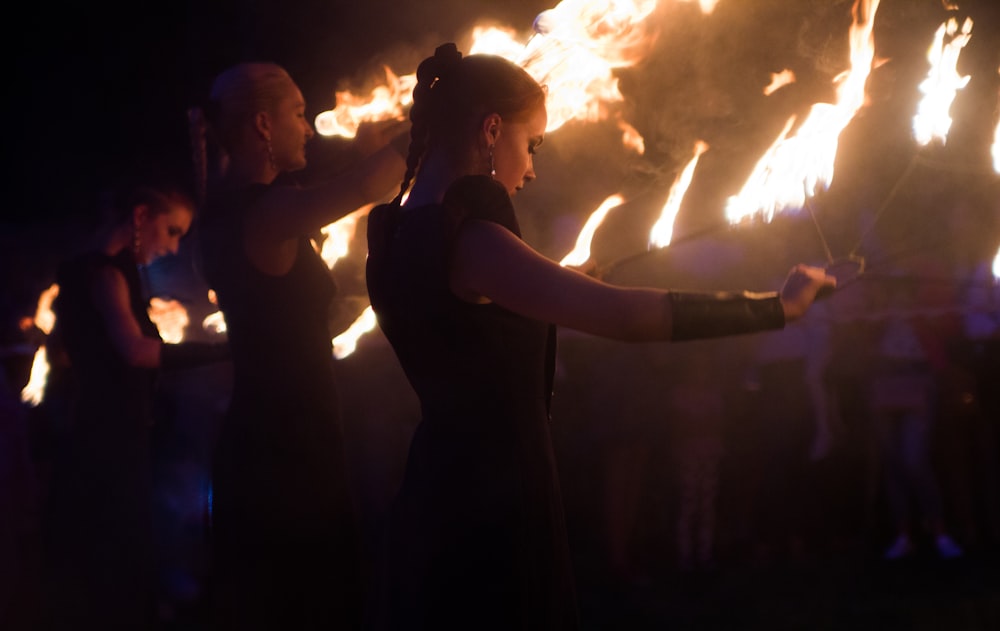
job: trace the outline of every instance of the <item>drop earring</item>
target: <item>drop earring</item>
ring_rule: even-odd
[[[496,172],[495,168],[494,151],[494,145],[490,144],[488,148],[489,154],[489,162],[490,172],[491,178],[495,178]]]
[[[269,164],[273,170],[277,172],[278,168],[274,157],[273,150],[271,142],[269,138],[265,138],[265,145],[268,158]]]
[[[132,240],[132,250],[134,258],[138,265],[140,260],[141,238],[138,222],[138,220],[133,221]]]

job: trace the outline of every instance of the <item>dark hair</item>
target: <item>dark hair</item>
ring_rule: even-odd
[[[128,219],[133,209],[140,204],[148,205],[153,216],[170,211],[171,203],[181,203],[195,212],[196,207],[192,196],[178,178],[160,167],[140,165],[120,172],[114,181],[105,188],[100,197],[99,209],[102,225],[116,225]]]
[[[432,148],[441,148],[457,159],[485,116],[495,113],[508,120],[524,120],[538,107],[545,104],[545,92],[535,79],[518,65],[500,56],[476,54],[463,57],[452,42],[437,47],[434,55],[424,60],[417,68],[417,83],[413,92],[413,103],[409,113],[411,124],[411,140],[408,153],[406,174],[394,203],[400,203],[416,172],[424,155]]]

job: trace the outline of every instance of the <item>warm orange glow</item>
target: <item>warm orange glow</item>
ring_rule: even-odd
[[[32,363],[28,382],[21,391],[21,400],[34,408],[43,401],[45,387],[50,366],[47,360],[46,348],[42,346],[35,351]],[[52,331],[56,318],[51,306],[59,291],[59,285],[54,283],[40,294],[37,304],[34,318],[30,321],[29,326],[35,326],[47,335]]]
[[[956,18],[950,18],[937,29],[932,43],[927,52],[927,58],[930,65],[929,73],[919,87],[924,96],[919,105],[913,121],[914,137],[919,144],[925,145],[934,140],[945,142],[952,122],[949,112],[957,92],[969,83],[970,76],[960,76],[957,71],[957,64],[961,51],[971,38],[972,20],[967,17],[960,30]]]
[[[358,220],[370,211],[373,205],[366,205],[346,215],[337,221],[326,226],[320,230],[325,236],[320,253],[327,266],[332,269],[338,260],[348,254],[350,244],[355,236]]]
[[[412,91],[416,83],[415,73],[399,77],[390,68],[384,67],[385,83],[376,87],[368,96],[359,96],[347,91],[336,91],[336,105],[335,109],[322,112],[315,118],[314,125],[318,133],[325,136],[337,135],[350,138],[354,137],[361,122],[388,120],[402,117],[405,109],[412,101]]]
[[[695,144],[695,154],[677,177],[669,192],[667,201],[664,205],[659,218],[650,232],[649,243],[649,248],[662,247],[668,246],[672,239],[675,220],[681,206],[684,197],[690,185],[694,172],[700,157],[709,148],[706,143],[700,141]]]
[[[613,118],[620,121],[620,114],[611,112],[611,105],[623,102],[613,70],[634,65],[644,57],[655,37],[646,28],[645,20],[656,7],[657,0],[563,0],[557,6],[538,15],[534,24],[534,33],[524,42],[514,30],[492,26],[480,26],[473,29],[469,54],[485,53],[499,55],[520,64],[547,89],[548,131],[554,131],[570,120],[593,122]],[[386,67],[384,81],[367,95],[360,96],[347,92],[337,92],[337,108],[319,114],[314,122],[319,134],[353,137],[360,122],[400,117],[411,102],[416,74],[398,76]],[[643,146],[641,137],[631,126],[623,127],[623,143],[641,153]]]
[[[763,92],[764,96],[769,96],[778,90],[787,85],[793,84],[796,80],[795,73],[787,68],[779,73],[772,73],[771,77],[771,81],[768,86],[766,86]]]
[[[733,225],[758,216],[769,222],[775,213],[787,208],[800,209],[807,199],[829,186],[832,181],[839,136],[865,102],[865,84],[872,68],[874,56],[873,24],[879,0],[856,0],[853,10],[854,20],[849,32],[850,52],[850,68],[836,78],[836,103],[818,103],[813,106],[804,122],[789,136],[796,119],[790,119],[777,139],[759,161],[741,192],[728,200],[726,211],[727,218]]]
[[[625,200],[620,194],[608,196],[602,203],[589,217],[577,238],[574,249],[559,262],[561,266],[581,266],[590,260],[592,239],[596,231],[607,215],[610,210],[623,204]]]
[[[21,392],[21,401],[34,408],[41,403],[44,397],[44,393],[50,366],[47,360],[47,354],[45,346],[41,346],[36,350],[31,367],[28,383],[24,387]]]
[[[44,332],[46,335],[50,333],[55,323],[55,315],[51,308],[54,299],[58,296],[59,290],[58,284],[52,284],[49,288],[45,290],[40,294],[36,309],[34,320],[34,325]]]
[[[169,300],[153,297],[150,301],[148,313],[150,318],[156,325],[164,342],[177,344],[184,339],[184,331],[189,323],[187,311],[183,305],[177,300]]]
[[[333,354],[338,359],[342,359],[353,353],[356,349],[357,342],[361,336],[370,331],[375,329],[377,322],[372,306],[368,306],[349,328],[342,333],[336,336],[332,341]]]

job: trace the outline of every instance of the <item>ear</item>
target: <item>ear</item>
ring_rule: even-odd
[[[265,111],[259,111],[254,117],[254,127],[257,133],[265,140],[270,140],[271,136],[270,115]]]
[[[495,144],[500,135],[502,127],[502,119],[500,115],[494,112],[484,117],[481,127],[481,132],[485,141],[488,146]]]

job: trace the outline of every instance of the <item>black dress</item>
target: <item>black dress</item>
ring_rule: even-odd
[[[329,271],[306,237],[300,238],[294,266],[283,276],[271,276],[258,271],[243,252],[245,211],[267,190],[267,186],[255,185],[211,198],[200,226],[200,250],[203,275],[216,293],[225,318],[234,371],[233,394],[217,446],[213,468],[212,529],[219,624],[223,628],[350,628],[360,622],[361,578],[359,540],[346,476],[338,398],[334,382],[329,310],[336,289]]]
[[[142,629],[151,622],[154,589],[151,508],[151,446],[153,388],[157,370],[128,366],[118,354],[93,299],[96,277],[106,267],[118,268],[126,279],[132,312],[144,336],[160,340],[159,332],[148,316],[148,301],[143,295],[137,267],[130,250],[113,257],[92,252],[61,264],[56,276],[60,291],[52,306],[56,321],[51,340],[57,340],[70,360],[72,385],[71,422],[68,437],[53,463],[53,475],[45,516],[46,554],[51,601],[45,606],[55,628]]]
[[[453,237],[463,221],[472,218],[494,221],[520,236],[520,231],[506,190],[486,176],[462,178],[451,187],[444,203],[403,210],[391,205],[377,206],[369,216],[367,280],[372,307],[421,403],[422,419],[412,441],[403,482],[391,510],[376,627],[390,629],[570,629],[578,627],[577,605],[548,417],[554,362],[555,327],[517,315],[494,304],[474,304],[460,300],[449,290],[449,263]]]

